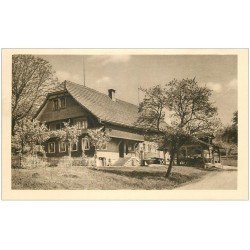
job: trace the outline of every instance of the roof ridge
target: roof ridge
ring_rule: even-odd
[[[65,84],[67,90],[67,83],[69,83],[81,86],[82,87],[88,89],[104,96],[108,98],[109,98],[108,95],[101,92],[95,89],[85,86],[81,84],[75,83],[71,81],[67,80],[66,80],[62,83],[66,83]],[[138,108],[139,108],[139,106],[135,104],[131,103],[127,101],[122,100],[122,99],[117,98],[115,99],[121,102],[127,103],[128,104],[133,105]]]

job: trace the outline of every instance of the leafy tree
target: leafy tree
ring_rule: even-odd
[[[238,111],[235,111],[233,115],[232,122],[232,124],[230,132],[230,136],[229,136],[232,143],[237,144],[238,144]]]
[[[180,148],[191,140],[201,132],[206,133],[211,133],[217,129],[219,122],[216,116],[217,114],[217,109],[210,100],[212,94],[211,90],[205,87],[199,86],[195,78],[193,79],[173,80],[171,81],[163,87],[159,86],[159,85],[144,91],[145,95],[144,99],[139,107],[139,117],[138,122],[152,134],[155,130],[154,137],[157,137],[163,148],[167,148],[170,154],[170,161],[166,176],[169,177],[172,169],[174,159]]]
[[[96,148],[94,149],[100,149],[106,146],[107,142],[111,141],[110,140],[110,137],[108,131],[103,131],[100,129],[89,129],[88,132],[89,137],[90,141],[90,144]]]
[[[12,136],[12,153],[18,153],[20,156],[22,162],[22,157],[25,155],[33,154],[38,151],[40,151],[44,154],[44,148],[43,144],[48,138],[49,140],[49,132],[45,124],[40,122],[36,120],[30,120],[26,118],[24,118],[16,124],[16,132],[14,136]]]
[[[50,64],[50,63],[43,59],[32,55],[13,55],[12,60],[12,135],[16,134],[15,133],[15,127],[18,122],[25,118],[31,118],[41,104],[45,97],[48,92],[57,84],[57,80],[54,76],[54,73]]]
[[[228,126],[220,128],[216,134],[214,142],[219,145],[226,150],[226,156],[230,155],[231,151],[233,150],[237,150],[238,138],[238,113],[236,110],[233,115],[232,122],[232,124]]]
[[[96,128],[98,129],[90,129],[88,130],[88,134],[90,142],[90,146],[91,144],[95,149],[95,156],[94,154],[95,160],[95,166],[96,164],[96,149],[101,149],[107,145],[107,142],[109,142],[111,138],[110,139],[109,132],[105,130],[103,132],[103,130],[99,128],[100,129]]]
[[[238,125],[238,111],[236,111],[233,113],[233,117],[232,120],[233,126],[237,127]]]
[[[165,112],[165,108],[167,104],[167,97],[164,89],[159,85],[155,86],[155,87],[147,89],[141,89],[145,94],[143,101],[139,105],[139,111],[140,115],[138,121],[141,125],[149,129],[153,129],[160,130],[160,125],[164,122]]]
[[[229,140],[227,139],[227,135],[225,138],[225,131],[229,128],[225,127],[227,128],[222,128],[217,131],[215,135],[213,142],[221,148],[223,148],[225,150],[226,156],[227,158],[231,153],[232,151],[237,150],[237,144],[233,143]]]
[[[80,136],[80,132],[77,126],[78,125],[70,125],[70,122],[64,122],[64,127],[60,130],[55,131],[51,131],[50,136],[50,137],[54,137],[58,138],[62,141],[65,142],[68,148],[68,153],[71,158],[71,149],[73,144],[78,142],[78,137]]]

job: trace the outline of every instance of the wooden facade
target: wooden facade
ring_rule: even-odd
[[[73,157],[80,157],[84,154],[91,159],[96,154],[98,164],[114,165],[119,159],[135,157],[139,159],[141,156],[138,150],[142,147],[140,146],[144,141],[143,131],[136,127],[129,126],[104,120],[95,115],[91,111],[84,107],[84,103],[80,103],[65,89],[61,91],[49,94],[46,100],[35,117],[42,122],[45,122],[50,130],[57,130],[62,128],[64,122],[70,122],[70,124],[79,126],[79,130],[81,130],[81,136],[79,136],[78,143],[72,146],[71,155]],[[85,143],[86,143],[85,139],[88,133],[88,129],[98,128],[101,127],[109,131],[111,139],[107,144],[105,148],[100,149],[96,149],[91,145],[86,148]],[[66,156],[69,154],[67,146],[66,146],[56,138],[50,138],[47,142],[45,146],[46,155],[49,157],[61,157]],[[159,152],[155,150],[152,154],[158,156]],[[99,104],[97,101],[95,104],[97,109]],[[110,98],[110,103],[115,101]],[[128,119],[132,116],[128,113]]]

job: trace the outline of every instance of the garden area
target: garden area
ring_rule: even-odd
[[[174,167],[170,178],[166,178],[165,175],[167,170],[167,166],[153,165],[155,166],[141,167],[106,167],[98,168],[94,167],[72,166],[40,166],[31,169],[19,168],[12,168],[12,189],[21,190],[101,190],[116,190],[120,189],[141,190],[154,190],[173,189],[185,184],[199,180],[209,172],[205,170],[193,167],[175,166]]]

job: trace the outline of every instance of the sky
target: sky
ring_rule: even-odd
[[[84,70],[85,72],[85,85],[104,93],[108,92],[107,90],[111,88],[115,89],[117,98],[136,104],[143,99],[142,93],[138,93],[138,87],[148,88],[158,84],[163,85],[174,79],[192,78],[196,77],[196,79],[200,85],[205,85],[213,91],[212,99],[217,107],[219,116],[223,124],[230,124],[233,114],[237,109],[237,56],[233,55],[84,55],[38,55],[50,62],[57,76],[60,81],[69,80],[76,83],[83,84],[84,80]]]

